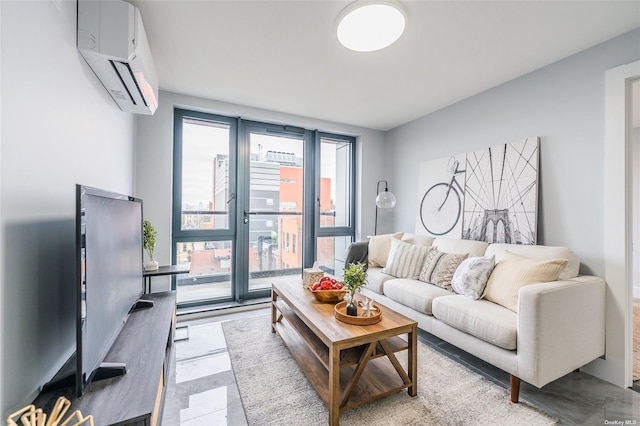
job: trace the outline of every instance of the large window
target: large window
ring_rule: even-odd
[[[179,264],[190,263],[192,272],[175,280],[179,304],[183,306],[268,296],[272,282],[300,277],[303,268],[312,266],[315,261],[327,272],[341,275],[347,246],[354,238],[354,138],[286,126],[244,121],[238,119],[175,109],[173,261]]]
[[[355,158],[354,153],[355,149],[354,138],[323,133],[319,133],[316,138],[319,152],[319,169],[316,173],[319,177],[317,193],[319,211],[316,227],[316,258],[321,269],[327,272],[341,277],[347,248],[355,236]]]
[[[173,264],[190,264],[190,273],[176,277],[174,282],[179,306],[197,305],[215,300],[232,300],[235,296],[234,278],[236,265],[235,258],[236,233],[235,212],[236,163],[237,119],[177,109],[174,118],[174,186],[173,215]]]

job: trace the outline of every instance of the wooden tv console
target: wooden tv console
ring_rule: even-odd
[[[33,404],[49,413],[59,396],[66,396],[72,402],[68,414],[79,409],[84,416],[93,415],[95,425],[136,425],[153,426],[160,425],[166,387],[168,382],[175,327],[176,297],[174,291],[146,295],[145,299],[153,300],[154,307],[133,311],[104,361],[109,362],[126,362],[127,373],[122,376],[91,383],[83,396],[76,399],[71,388],[40,394]]]

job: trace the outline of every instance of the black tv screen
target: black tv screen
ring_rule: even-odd
[[[77,185],[76,239],[77,249],[77,315],[76,386],[77,394],[81,395],[96,373],[127,319],[133,307],[143,293],[143,276],[142,201],[132,197],[85,186]]]

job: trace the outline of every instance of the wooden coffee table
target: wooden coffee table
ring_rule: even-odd
[[[350,325],[337,320],[334,315],[334,303],[319,303],[310,291],[302,287],[301,280],[272,284],[272,332],[279,334],[304,373],[328,408],[330,425],[338,425],[340,412],[407,388],[410,396],[417,396],[417,322],[377,303],[382,313],[382,320],[376,324],[364,326]],[[399,362],[395,353],[407,350],[407,372]],[[409,335],[407,340],[400,338],[403,334]]]

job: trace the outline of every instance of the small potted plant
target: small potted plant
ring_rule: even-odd
[[[154,251],[155,249],[157,232],[151,223],[146,219],[143,223],[143,248],[147,251],[149,258],[149,262],[144,264],[144,270],[150,271],[157,270],[159,266],[157,261],[155,261],[154,256]]]
[[[347,315],[357,316],[357,304],[355,300],[355,295],[366,283],[366,276],[365,265],[362,263],[352,263],[343,269],[343,279],[345,286],[350,292],[351,297],[349,303],[347,304],[346,311]]]

